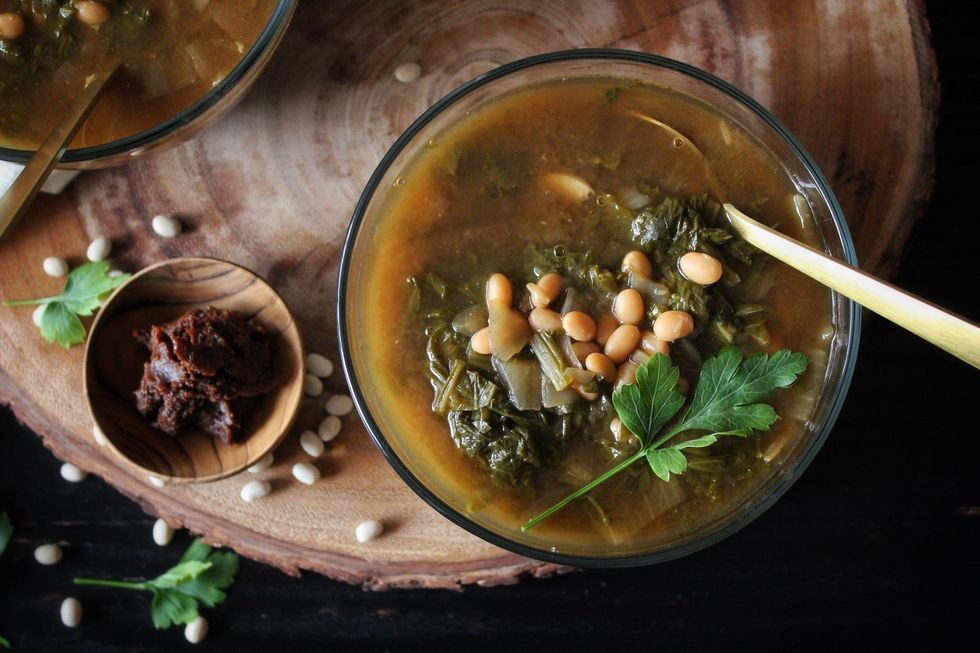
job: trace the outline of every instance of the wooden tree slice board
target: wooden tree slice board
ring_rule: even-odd
[[[700,66],[748,91],[794,131],[828,175],[853,229],[864,268],[889,275],[930,188],[938,87],[923,9],[915,0],[760,2],[756,0],[592,1],[543,0],[446,2],[303,2],[277,56],[244,102],[225,119],[183,145],[115,169],[86,173],[62,196],[41,198],[0,249],[2,299],[48,295],[62,283],[43,275],[40,263],[46,255],[62,255],[79,264],[89,241],[98,234],[113,238],[115,265],[131,271],[172,256],[219,256],[259,272],[288,301],[302,328],[308,349],[336,358],[335,287],[342,240],[361,187],[396,136],[429,105],[461,83],[500,64],[539,52],[578,47],[617,47],[655,52]],[[558,568],[504,552],[461,530],[429,508],[390,469],[354,416],[346,418],[344,431],[318,462],[324,478],[310,488],[292,481],[290,466],[305,457],[292,436],[277,452],[274,468],[260,474],[272,482],[273,494],[251,505],[239,499],[242,476],[202,485],[157,487],[94,443],[81,389],[82,347],[67,351],[42,343],[27,308],[0,310],[0,395],[57,455],[101,476],[149,512],[293,574],[304,568],[372,588],[508,583],[525,574],[548,575]],[[188,229],[171,241],[153,236],[149,223],[157,212],[178,215]],[[356,543],[353,529],[364,518],[384,521],[386,535],[364,546]],[[323,415],[323,399],[306,399],[295,429],[314,428]],[[406,85],[392,75],[400,63],[419,62],[423,77]],[[331,392],[345,388],[338,371],[328,383]]]

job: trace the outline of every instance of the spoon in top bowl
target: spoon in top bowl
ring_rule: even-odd
[[[72,139],[97,103],[108,84],[118,70],[120,64],[116,62],[89,77],[84,88],[65,114],[64,119],[55,126],[7,191],[0,199],[0,240],[11,225],[24,213],[68,147]]]
[[[725,199],[724,190],[706,156],[686,137],[668,124],[641,113],[632,112],[633,116],[660,129],[678,151],[686,153],[686,165],[699,164],[706,174],[709,189],[721,202],[726,215],[735,232],[747,242],[800,272],[939,347],[980,370],[980,326],[875,277],[783,234],[746,215]]]

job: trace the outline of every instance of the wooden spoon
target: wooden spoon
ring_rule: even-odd
[[[668,124],[642,113],[630,112],[632,116],[658,129],[677,151],[679,166],[700,166],[704,172],[708,191],[720,199],[727,216],[737,234],[752,245],[832,289],[976,367],[980,370],[980,326],[913,295],[772,229],[747,216],[725,200],[724,189],[707,158],[693,142]]]
[[[100,98],[108,83],[116,73],[120,65],[117,61],[88,79],[85,87],[66,113],[63,120],[54,128],[7,191],[0,200],[0,240],[6,231],[25,211],[67,149],[72,139]]]
[[[780,233],[747,216],[727,201],[723,206],[727,216],[737,234],[752,245],[834,290],[976,367],[980,369],[980,327],[954,314],[879,279]]]

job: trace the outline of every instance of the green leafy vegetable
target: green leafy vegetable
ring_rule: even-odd
[[[530,343],[532,352],[536,357],[546,378],[552,383],[554,388],[559,391],[568,387],[570,382],[564,375],[564,370],[568,365],[561,351],[549,333],[545,332],[540,332],[532,336]]]
[[[611,271],[595,263],[593,252],[571,252],[560,246],[548,248],[529,246],[524,251],[525,269],[525,276],[538,278],[549,272],[557,272],[567,276],[577,285],[584,289],[588,289],[603,293],[615,294],[619,290],[615,276]]]
[[[239,566],[239,557],[233,553],[215,551],[200,539],[196,539],[189,547],[178,564],[152,580],[135,582],[80,578],[73,580],[78,585],[89,585],[148,591],[153,593],[151,612],[154,626],[160,630],[175,624],[187,624],[198,616],[199,604],[212,608],[226,599],[225,591],[232,585]]]
[[[125,282],[131,275],[125,274],[113,277],[109,277],[109,263],[104,261],[86,263],[78,267],[69,274],[64,290],[61,294],[44,298],[24,300],[16,300],[4,302],[4,306],[46,305],[41,317],[41,334],[48,343],[57,342],[66,349],[85,340],[86,330],[78,316],[91,316],[100,306],[102,301],[116,288]]]
[[[558,405],[542,408],[542,374],[537,355],[544,356],[551,375],[547,387],[555,392],[555,382],[563,388],[569,384],[562,374],[568,365],[564,355],[551,337],[544,334],[537,341],[535,356],[519,355],[507,361],[475,353],[469,345],[467,329],[457,329],[456,318],[473,309],[475,300],[482,305],[484,274],[467,283],[451,282],[433,283],[434,275],[423,274],[409,279],[409,297],[424,325],[427,374],[433,390],[432,410],[446,419],[452,441],[459,451],[477,462],[494,482],[504,486],[523,486],[529,484],[547,461],[553,459],[564,444],[587,427],[602,422],[604,410],[612,410],[607,401],[575,406]]]
[[[688,469],[688,460],[682,450],[708,447],[724,436],[746,436],[755,430],[766,430],[779,418],[770,404],[758,403],[773,390],[791,385],[808,365],[808,358],[800,353],[782,350],[770,356],[764,353],[744,359],[739,347],[729,346],[705,362],[692,402],[681,418],[671,427],[665,428],[685,403],[679,384],[679,371],[665,354],[656,354],[638,369],[636,383],[623,386],[613,393],[613,402],[622,423],[634,433],[642,445],[636,453],[529,521],[521,528],[525,531],[539,524],[639,460],[645,458],[654,474],[666,482],[672,474],[682,474]],[[692,431],[710,432],[687,440],[674,441],[679,435]]]
[[[620,86],[616,86],[608,89],[604,94],[604,104],[611,104],[615,102],[619,95],[624,89]]]

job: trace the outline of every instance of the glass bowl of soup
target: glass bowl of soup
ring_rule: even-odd
[[[385,458],[412,489],[453,523],[502,548],[537,559],[579,566],[631,566],[664,561],[699,549],[737,531],[775,502],[803,472],[829,434],[847,392],[858,347],[859,311],[855,304],[732,238],[719,207],[720,194],[751,215],[841,259],[855,263],[855,252],[845,219],[828,182],[797,139],[765,109],[733,86],[691,66],[651,54],[613,50],[577,50],[530,57],[483,74],[437,102],[409,127],[381,161],[357,203],[343,252],[339,281],[338,314],[342,361],[358,411]],[[810,364],[793,385],[765,397],[780,417],[772,426],[743,437],[720,438],[709,447],[684,449],[686,470],[666,476],[642,460],[529,529],[529,520],[638,451],[638,440],[618,417],[611,393],[636,380],[637,369],[663,353],[680,372],[676,385],[690,404],[704,362],[732,345],[748,356],[787,349],[806,354]],[[692,251],[717,269],[681,260]]]
[[[85,169],[116,165],[151,150],[182,142],[223,115],[250,89],[280,43],[297,5],[296,0],[0,0],[0,49],[0,153],[0,160],[24,164],[61,118],[91,73],[117,59],[123,65],[61,159],[60,167]]]

